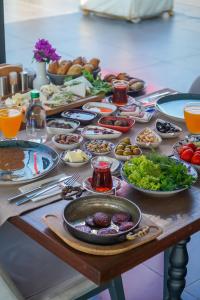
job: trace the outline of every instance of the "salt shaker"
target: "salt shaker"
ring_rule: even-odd
[[[9,75],[9,81],[11,89],[11,94],[15,94],[18,90],[18,77],[17,72],[10,72]]]

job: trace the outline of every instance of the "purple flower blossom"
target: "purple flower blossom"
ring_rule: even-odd
[[[52,47],[52,46],[48,41],[48,40],[43,39],[39,39],[36,43],[34,47],[33,54],[34,52],[33,59],[34,59],[39,62],[45,62],[49,63],[51,61],[58,61],[61,57],[56,53],[56,49]]]

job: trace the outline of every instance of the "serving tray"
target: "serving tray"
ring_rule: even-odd
[[[44,216],[43,219],[48,228],[52,231],[63,241],[69,246],[77,250],[88,254],[95,255],[105,256],[110,255],[115,255],[126,252],[130,250],[140,246],[155,239],[162,234],[162,229],[147,218],[143,216],[140,225],[141,230],[148,227],[148,232],[144,231],[137,237],[133,240],[120,243],[112,245],[100,245],[90,244],[82,241],[76,238],[64,227],[63,221],[61,215],[56,215],[50,214]]]

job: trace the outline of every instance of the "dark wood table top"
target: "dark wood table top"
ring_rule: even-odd
[[[163,233],[158,239],[123,254],[103,257],[85,254],[71,248],[65,244],[49,230],[42,220],[43,215],[53,212],[62,212],[67,201],[62,200],[27,213],[21,216],[11,218],[9,221],[43,246],[97,284],[100,284],[110,280],[122,273],[127,271],[171,246],[200,230],[200,183],[199,181],[189,190],[178,194],[172,197],[159,198],[151,197],[141,193],[124,183],[118,194],[135,202],[141,209],[144,214],[163,228]],[[172,145],[176,142],[176,138],[169,140],[164,140],[159,148],[160,153],[170,154]],[[145,125],[137,124],[132,132],[133,138],[136,132],[141,129]],[[148,125],[153,126],[155,119]],[[185,130],[183,122],[180,126]]]

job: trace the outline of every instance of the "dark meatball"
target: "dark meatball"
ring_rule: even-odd
[[[111,221],[111,220],[110,216],[105,213],[101,212],[98,212],[94,214],[94,216],[93,220],[96,226],[99,227],[108,227],[110,225]]]
[[[85,220],[85,224],[91,227],[95,227],[96,226],[94,222],[94,216],[88,216]]]
[[[91,233],[91,228],[89,226],[83,225],[79,225],[75,226],[76,229],[86,233]]]
[[[100,235],[107,235],[116,234],[117,232],[118,231],[112,228],[103,228],[99,230],[98,230],[97,234]]]
[[[113,223],[117,224],[115,225],[120,225],[121,223],[131,221],[132,219],[131,215],[128,213],[124,212],[120,212],[115,214],[114,214],[112,218]]]
[[[125,222],[121,223],[121,225],[119,227],[120,232],[121,231],[125,231],[131,229],[134,225],[134,223],[132,222]]]

